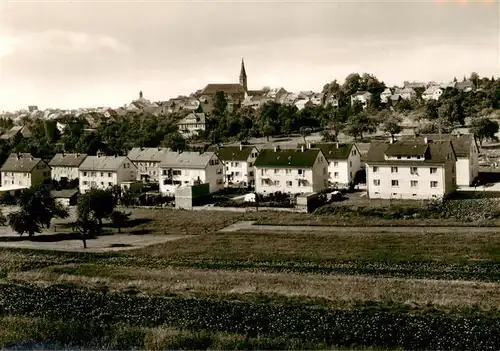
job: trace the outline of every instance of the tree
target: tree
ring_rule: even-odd
[[[472,72],[469,78],[470,81],[474,84],[476,88],[479,88],[479,74],[476,72]]]
[[[20,210],[8,214],[8,222],[12,229],[21,235],[27,232],[30,237],[36,233],[40,233],[43,227],[49,228],[53,217],[64,218],[69,216],[68,210],[54,199],[50,193],[50,188],[45,185],[37,185],[25,190],[21,195],[19,199]]]
[[[91,203],[89,194],[85,193],[80,196],[78,200],[77,207],[77,219],[75,225],[77,229],[81,236],[83,242],[84,248],[87,248],[87,240],[92,237],[99,234],[99,228],[97,220],[92,216],[91,207],[90,203]]]
[[[131,214],[131,212],[127,213],[120,211],[113,211],[110,217],[114,225],[118,227],[118,233],[122,232],[121,231],[121,228],[125,226],[126,222],[128,221]]]
[[[491,120],[487,118],[482,118],[478,119],[474,119],[471,124],[471,130],[479,140],[481,147],[484,139],[488,139],[493,140],[497,139],[495,135],[499,131],[499,127],[498,123]]]
[[[162,143],[163,146],[169,148],[174,151],[183,151],[187,148],[186,141],[180,133],[176,132],[174,133],[166,134]]]
[[[361,113],[351,116],[348,120],[345,128],[345,132],[349,135],[353,136],[356,141],[358,137],[363,138],[363,133],[368,132],[374,132],[376,128],[375,129],[375,125],[365,112],[361,112]]]
[[[401,125],[402,121],[401,117],[391,116],[390,118],[383,122],[382,126],[382,130],[390,135],[393,142],[394,142],[394,135],[400,133],[402,129]]]
[[[213,112],[215,117],[217,118],[221,118],[225,113],[227,109],[228,104],[227,99],[224,92],[220,91],[217,91],[215,95],[214,101]]]
[[[98,222],[99,226],[102,227],[102,222],[103,218],[108,218],[112,213],[115,207],[116,207],[117,201],[112,191],[93,188],[83,195],[88,196],[88,199],[90,211],[93,216]]]

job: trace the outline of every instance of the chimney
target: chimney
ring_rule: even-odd
[[[243,147],[242,143],[240,143],[239,148],[241,152],[243,148]]]

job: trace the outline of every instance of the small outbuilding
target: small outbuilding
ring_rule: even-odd
[[[51,195],[53,196],[56,201],[65,206],[74,206],[78,203],[77,202],[79,191],[76,189],[64,189],[66,190],[51,191]]]

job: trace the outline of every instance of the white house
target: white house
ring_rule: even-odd
[[[328,188],[328,162],[323,152],[319,149],[307,149],[303,147],[299,150],[287,150],[269,149],[261,150],[255,162],[256,181],[255,186],[256,193],[261,194],[270,194],[278,192],[294,194],[316,192]]]
[[[45,181],[50,179],[50,172],[51,174],[50,166],[40,158],[36,158],[29,154],[20,154],[12,153],[7,159],[0,170],[1,174],[2,188],[8,189],[9,188],[18,188],[16,189],[26,188],[43,183]]]
[[[451,141],[457,159],[456,164],[456,180],[457,186],[469,186],[478,177],[479,165],[479,148],[476,140],[474,134],[428,134],[424,135],[420,135],[416,137],[408,137],[404,140],[416,140],[422,143],[426,137],[428,141]]]
[[[398,92],[398,93],[403,100],[412,100],[416,98],[417,97],[417,93],[416,92],[413,88],[409,87],[405,87],[399,91]]]
[[[363,106],[363,108],[366,108],[368,104],[368,103],[371,99],[372,95],[370,92],[366,91],[359,91],[351,95],[351,105],[353,105],[355,101],[359,101]]]
[[[181,186],[209,183],[211,193],[216,192],[224,187],[223,176],[223,164],[214,152],[176,152],[170,151],[164,155],[159,167],[161,172],[159,188],[161,193],[165,195],[169,195],[173,196],[175,193],[175,189]]]
[[[252,146],[247,147],[242,145],[237,146],[229,146],[221,147],[217,152],[219,159],[223,162],[224,168],[224,178],[225,186],[255,186],[254,164],[259,152],[256,147]]]
[[[317,143],[319,144],[310,143],[307,148],[316,148],[321,149],[328,162],[328,167],[329,185],[335,187],[347,187],[355,181],[356,174],[361,168],[361,156],[356,144],[324,143]]]
[[[62,180],[69,181],[79,178],[79,167],[83,162],[87,156],[86,154],[82,154],[76,153],[70,154],[60,153],[55,155],[49,163],[49,165],[51,168],[51,177],[53,180],[60,181]]]
[[[169,148],[143,148],[138,147],[131,149],[127,156],[134,164],[137,168],[137,180],[142,180],[148,182],[158,182],[159,180],[160,170],[159,166],[163,158],[170,150]]]
[[[204,113],[190,113],[189,115],[179,121],[177,124],[179,131],[183,136],[183,137],[188,138],[198,134],[206,129],[206,117]]]
[[[443,90],[438,86],[429,86],[422,94],[422,98],[424,101],[428,101],[432,99],[434,100],[438,100],[441,95],[443,94]]]
[[[366,158],[366,179],[369,199],[427,199],[440,198],[456,190],[456,156],[450,141],[427,141],[405,140],[392,143],[384,142],[372,142]]]
[[[79,185],[80,193],[84,193],[93,187],[101,189],[106,189],[112,186],[119,185],[123,182],[127,182],[136,180],[137,168],[126,156],[105,156],[100,154],[96,156],[87,156],[79,168]]]
[[[393,93],[390,88],[386,88],[380,95],[380,99],[382,103],[387,103],[390,98],[391,97]]]

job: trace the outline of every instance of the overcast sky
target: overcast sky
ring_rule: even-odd
[[[0,0],[0,110],[22,108],[33,103],[41,108],[53,107],[68,108],[99,106],[117,107],[129,102],[142,90],[146,98],[156,101],[195,91],[210,83],[238,81],[241,57],[245,59],[249,89],[284,86],[289,91],[320,90],[326,82],[336,78],[341,83],[350,72],[370,72],[388,84],[401,84],[404,80],[449,81],[455,76],[460,79],[474,70],[485,76],[500,75],[500,8],[498,0],[458,1],[431,0],[425,1],[303,1],[146,1],[16,1]]]

